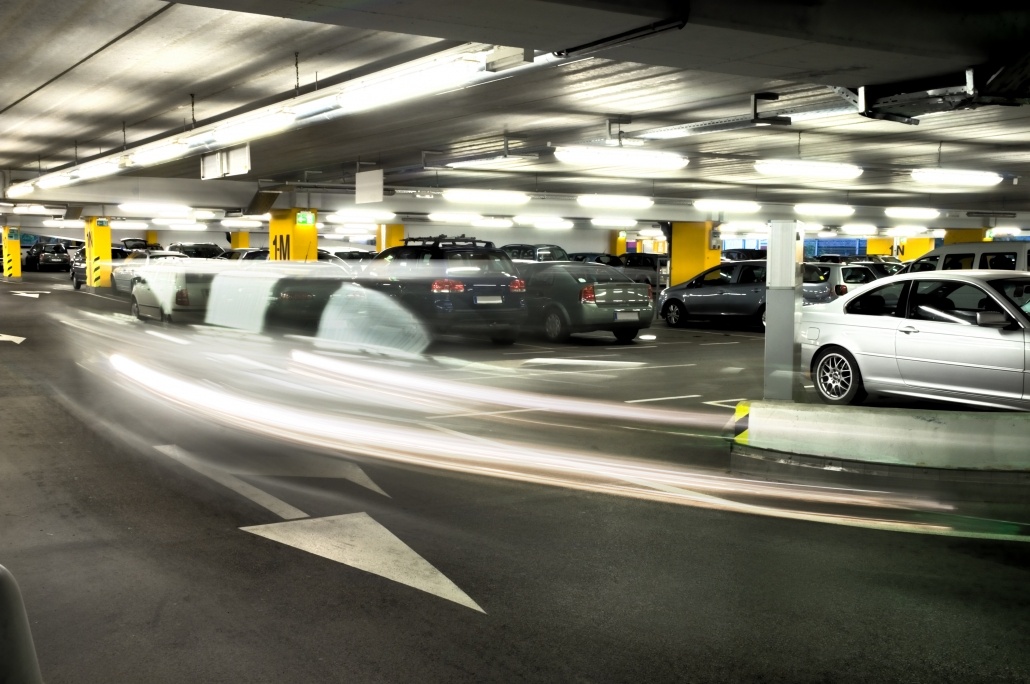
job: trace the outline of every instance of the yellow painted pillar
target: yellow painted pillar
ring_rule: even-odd
[[[869,237],[867,241],[866,253],[872,255],[891,255],[894,244],[893,238]]]
[[[250,246],[249,236],[250,232],[240,231],[230,233],[230,245],[232,249],[242,248],[246,248]]]
[[[378,226],[376,241],[376,247],[377,251],[382,251],[387,248],[402,245],[405,234],[405,228],[403,224],[382,224]]]
[[[713,239],[713,232],[718,225],[710,220],[703,222],[673,222],[670,261],[670,285],[678,284],[721,262],[721,239],[717,238]]]
[[[935,248],[935,239],[931,237],[908,237],[899,240],[895,256],[904,261],[910,261],[920,257]]]
[[[625,231],[616,231],[612,230],[609,235],[609,245],[608,254],[620,255],[626,252],[626,235]]]
[[[91,287],[111,287],[111,261],[112,257],[111,248],[111,231],[108,219],[103,217],[85,217],[85,224],[86,273],[85,284]]]
[[[944,241],[945,245],[960,243],[981,242],[987,242],[992,240],[988,236],[989,228],[967,229],[952,229],[950,228],[946,230]]]
[[[145,232],[145,239],[148,245],[159,244],[159,238],[158,231],[150,229]]]
[[[317,261],[317,228],[316,223],[317,215],[315,210],[293,208],[272,211],[269,229],[269,261]]]
[[[2,227],[0,230],[0,239],[3,245],[3,259],[2,270],[4,278],[20,280],[22,275],[21,266],[21,251],[20,229],[16,227]]]

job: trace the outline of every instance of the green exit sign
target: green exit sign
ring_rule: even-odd
[[[316,224],[314,212],[306,211],[299,211],[296,216],[296,225],[301,226],[312,226]]]
[[[96,221],[96,226],[100,227],[104,227],[109,226],[109,222],[107,218],[97,218]]]

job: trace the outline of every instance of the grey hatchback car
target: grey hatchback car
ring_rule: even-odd
[[[653,295],[649,284],[635,282],[617,269],[602,264],[583,262],[518,263],[519,273],[526,282],[527,305],[529,309],[528,324],[542,328],[545,337],[552,342],[564,341],[573,333],[600,331],[611,331],[620,343],[628,343],[635,339],[640,330],[650,327],[654,314]]]

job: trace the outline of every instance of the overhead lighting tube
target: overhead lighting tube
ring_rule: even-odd
[[[127,213],[141,215],[145,215],[157,217],[188,217],[192,211],[192,208],[184,205],[144,202],[129,202],[118,205],[119,209]]]
[[[805,216],[844,217],[848,217],[854,214],[855,208],[849,205],[833,204],[804,203],[794,205],[795,213]]]
[[[818,238],[833,238],[838,236],[837,232],[832,230],[827,230],[823,231],[820,231],[817,235]]]
[[[231,123],[216,128],[212,131],[214,143],[223,144],[228,144],[257,138],[283,130],[293,124],[296,119],[294,114],[286,112],[276,112]]]
[[[443,190],[443,198],[449,201],[460,203],[476,203],[502,205],[518,205],[528,203],[530,196],[522,192],[491,190],[457,189]]]
[[[145,166],[154,165],[182,157],[189,153],[189,146],[184,143],[175,142],[173,143],[147,148],[142,148],[133,152],[129,158],[132,165],[141,166]]]
[[[752,201],[703,199],[694,201],[694,206],[697,210],[708,213],[736,213],[741,214],[756,213],[761,209],[761,205]]]
[[[228,218],[230,219],[225,219],[220,222],[223,227],[230,228],[259,228],[263,225],[261,221],[257,220],[237,218]]]
[[[121,220],[110,220],[109,227],[113,230],[144,230],[150,228],[150,223],[143,221]]]
[[[86,165],[78,169],[74,174],[76,180],[85,180],[112,175],[118,172],[120,169],[119,163],[112,161],[99,162]]]
[[[67,186],[75,182],[75,179],[69,174],[62,173],[58,174],[52,174],[43,176],[38,179],[35,184],[41,189],[46,189],[57,188]]]
[[[1000,226],[993,229],[993,236],[1019,236],[1023,234],[1023,231],[1018,227],[1004,226]]]
[[[15,198],[24,196],[32,193],[35,187],[34,182],[30,181],[17,183],[7,187],[6,196],[10,198]]]
[[[909,207],[889,207],[884,210],[885,215],[891,218],[906,219],[933,219],[938,217],[940,213],[938,210],[931,208]]]
[[[51,209],[39,204],[31,204],[27,205],[15,205],[12,210],[13,213],[17,214],[44,215],[58,213],[63,213]]]
[[[877,235],[878,229],[875,225],[869,224],[844,224],[840,230],[845,234],[851,236],[866,236]]]
[[[992,172],[934,168],[913,169],[910,174],[914,181],[922,184],[964,186],[980,186],[984,187],[998,185],[1003,179],[1002,175]]]
[[[735,233],[742,232],[768,232],[768,227],[767,223],[759,221],[730,221],[719,225],[717,229],[721,232]]]
[[[664,232],[659,228],[645,228],[637,231],[638,236],[649,237],[664,237]]]
[[[654,202],[651,198],[643,196],[619,195],[581,195],[577,197],[577,203],[581,206],[592,208],[617,209],[643,209],[652,207]]]
[[[924,233],[928,230],[925,226],[917,225],[898,225],[888,229],[886,232],[887,236],[892,237],[910,237]]]
[[[396,218],[396,213],[383,210],[352,210],[348,209],[332,213],[325,216],[325,220],[329,223],[377,223],[391,220]]]
[[[611,216],[603,216],[590,219],[593,226],[599,227],[622,228],[632,228],[636,226],[638,222],[634,218]]]
[[[341,113],[354,113],[434,94],[465,85],[478,73],[484,70],[485,53],[466,53],[408,67],[374,78],[344,86],[337,97],[336,104]]]
[[[570,164],[588,166],[614,166],[650,170],[677,170],[685,167],[690,163],[688,159],[671,152],[596,146],[568,146],[555,148],[554,156],[560,161]]]
[[[547,230],[564,230],[574,228],[574,222],[570,220],[562,218],[551,218],[540,220],[533,224],[535,228]]]
[[[182,222],[180,223],[174,223],[167,226],[167,229],[175,231],[206,231],[208,228],[207,224],[192,222]]]
[[[791,177],[824,180],[844,180],[853,179],[864,173],[862,168],[852,164],[801,160],[779,159],[757,160],[753,166],[758,172],[764,175],[784,177]]]
[[[473,221],[471,226],[481,228],[509,228],[513,226],[513,221],[509,219],[492,217],[486,217]]]

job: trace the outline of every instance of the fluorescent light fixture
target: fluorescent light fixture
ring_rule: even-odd
[[[15,198],[24,196],[32,193],[35,187],[34,182],[30,181],[23,182],[14,184],[8,187],[5,195],[10,198]]]
[[[637,232],[638,235],[644,237],[664,237],[664,232],[659,228],[645,228],[638,231]]]
[[[818,233],[823,231],[825,227],[823,224],[811,223],[805,222],[801,223],[804,233]]]
[[[142,148],[131,153],[130,161],[131,165],[144,166],[154,165],[182,157],[189,153],[189,147],[186,143],[174,142],[172,143],[146,148]]]
[[[280,111],[249,118],[219,126],[213,130],[213,140],[219,144],[228,144],[253,139],[283,130],[295,122],[295,116],[291,113]]]
[[[947,231],[946,229],[935,229],[929,232],[931,236],[936,239],[945,238]]]
[[[132,214],[145,215],[157,217],[188,217],[191,213],[193,208],[183,205],[143,202],[129,202],[118,205],[119,209],[125,212]]]
[[[396,218],[396,214],[392,212],[383,210],[351,210],[349,209],[332,213],[325,216],[325,220],[330,223],[377,223],[391,220]]]
[[[212,210],[200,209],[195,209],[192,213],[192,218],[198,220],[209,220],[214,219],[218,216],[218,212]]]
[[[759,221],[731,221],[717,225],[718,231],[731,233],[744,232],[768,232],[768,227],[767,223]]]
[[[63,219],[47,219],[42,222],[44,227],[51,228],[57,228],[62,227]]]
[[[877,235],[878,229],[875,225],[869,224],[844,224],[840,230],[845,234],[851,236],[866,236]]]
[[[892,237],[911,237],[925,233],[927,230],[926,226],[902,224],[889,228],[886,232],[887,236]]]
[[[483,70],[485,53],[468,53],[460,55],[451,56],[396,69],[381,75],[377,75],[345,85],[337,97],[337,107],[344,113],[356,113],[457,88],[467,83]]]
[[[459,160],[446,163],[445,166],[456,169],[471,168],[504,168],[518,166],[527,163],[534,162],[539,160],[539,154],[516,155],[512,154],[507,154],[475,159]]]
[[[111,220],[109,226],[113,230],[144,230],[150,228],[150,223],[143,221],[121,220]]]
[[[791,126],[791,118],[784,116],[761,117],[741,116],[709,121],[663,127],[634,133],[635,137],[650,139],[671,139],[709,133],[723,132],[776,125]]]
[[[482,218],[480,214],[459,212],[435,212],[428,215],[429,221],[439,222],[465,224],[469,224]]]
[[[573,228],[574,222],[570,220],[562,218],[549,218],[540,220],[533,224],[535,228],[540,229],[563,230]]]
[[[107,176],[117,173],[120,169],[119,163],[112,161],[106,161],[88,164],[83,166],[73,173],[77,180],[85,180]]]
[[[794,206],[795,213],[805,216],[844,217],[849,217],[854,214],[855,208],[849,205],[835,204],[801,203]]]
[[[917,183],[937,185],[972,186],[993,186],[999,184],[1004,178],[1000,175],[994,172],[933,168],[924,168],[911,171],[911,176]]]
[[[342,224],[334,228],[334,233],[344,235],[367,235],[372,233],[378,228],[378,224]]]
[[[938,210],[930,208],[910,207],[889,207],[884,210],[885,215],[891,218],[906,219],[933,219],[938,217],[940,213]]]
[[[244,219],[257,220],[267,222],[271,220],[271,213],[265,213],[260,215],[245,215],[241,217]]]
[[[167,229],[175,231],[206,231],[208,228],[207,224],[192,222],[181,222],[177,223],[168,224]]]
[[[1022,235],[1022,231],[1019,227],[1005,226],[1000,226],[993,229],[993,236],[1018,236]]]
[[[755,202],[750,201],[728,200],[703,199],[694,201],[694,206],[697,210],[708,213],[737,213],[741,214],[756,213],[761,209],[761,205]]]
[[[634,218],[611,216],[602,216],[591,219],[592,225],[599,227],[622,228],[632,228],[636,226],[638,222]]]
[[[822,231],[817,234],[817,238],[833,238],[838,236],[837,232],[832,230],[825,230],[827,231]]]
[[[30,204],[28,205],[15,205],[12,211],[16,214],[44,215],[58,213],[62,212],[52,210],[40,204]]]
[[[230,228],[259,228],[263,225],[261,221],[248,219],[236,218],[227,218],[229,219],[224,219],[220,222],[223,227]]]
[[[614,209],[644,209],[653,206],[654,202],[651,198],[643,196],[617,195],[581,195],[577,197],[577,203],[581,206],[591,208]]]
[[[511,191],[486,190],[450,189],[443,191],[443,198],[449,201],[460,203],[475,203],[505,205],[518,205],[527,203],[530,198],[526,193]]]
[[[753,166],[759,173],[770,176],[804,178],[822,180],[845,180],[857,178],[864,172],[862,168],[851,164],[841,163],[783,159],[757,160]]]
[[[81,229],[86,227],[86,222],[81,219],[61,219],[61,227],[66,228],[70,228]]]
[[[333,94],[306,102],[294,105],[290,109],[297,120],[301,120],[313,116],[326,113],[339,108],[339,94]]]
[[[67,186],[75,182],[75,179],[69,174],[63,173],[42,176],[35,183],[38,188],[45,189],[57,188]]]
[[[556,147],[554,155],[558,160],[568,164],[588,166],[613,166],[651,170],[677,170],[686,167],[690,160],[677,154],[670,152],[595,146]]]
[[[472,222],[472,227],[487,228],[509,228],[513,226],[513,221],[505,218],[490,217],[486,217]]]

